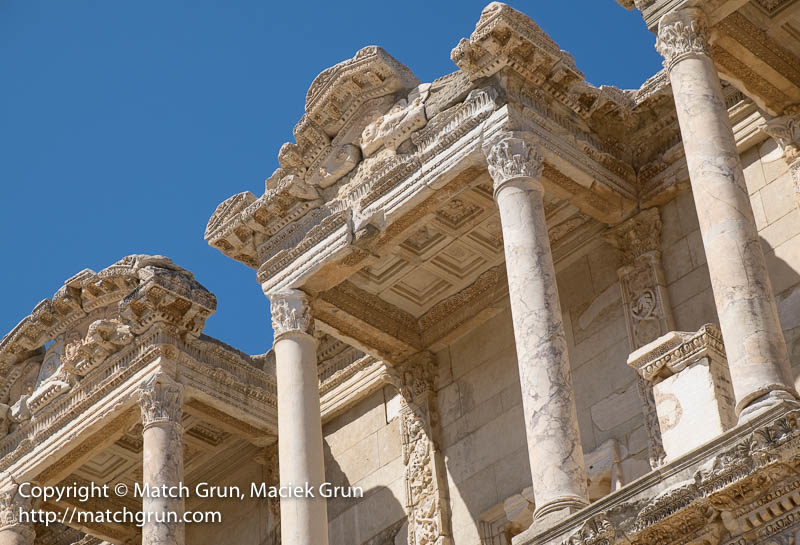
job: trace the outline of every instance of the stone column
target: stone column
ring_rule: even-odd
[[[765,132],[777,141],[783,151],[787,163],[794,183],[796,205],[800,206],[800,112],[793,115],[787,115],[775,118],[767,122],[765,128]]]
[[[161,373],[150,376],[138,389],[137,394],[141,410],[143,429],[143,484],[151,489],[163,489],[163,487],[178,487],[183,484],[184,475],[182,426],[183,386]],[[184,497],[153,497],[161,494],[152,494],[142,499],[144,513],[149,514],[142,529],[142,545],[185,545],[185,526],[182,520],[185,507]]]
[[[35,540],[35,532],[32,523],[20,521],[20,511],[25,511],[30,513],[32,507],[29,499],[17,495],[18,485],[13,485],[0,491],[0,545],[33,545]]]
[[[664,63],[670,78],[715,299],[729,364],[736,400],[736,411],[740,421],[745,421],[758,411],[783,399],[795,399],[796,394],[792,385],[787,349],[782,333],[760,242],[718,75],[711,57],[705,16],[699,8],[686,8],[665,15],[660,22],[657,49],[665,59]]]
[[[533,522],[545,524],[572,513],[588,504],[585,466],[578,428],[576,409],[566,342],[543,204],[543,187],[541,181],[543,161],[535,146],[522,133],[506,135],[488,150],[487,159],[489,172],[494,182],[494,196],[500,211],[510,298],[518,361],[528,447],[536,507]]]
[[[271,307],[278,394],[279,468],[281,486],[311,486],[316,492],[325,479],[319,389],[316,354],[317,342],[313,335],[313,321],[306,295],[297,289],[268,294]],[[281,517],[281,544],[286,545],[328,545],[327,504],[318,494],[313,497],[282,499],[280,503]]]

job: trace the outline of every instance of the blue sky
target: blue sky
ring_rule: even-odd
[[[66,279],[85,267],[98,270],[131,253],[165,254],[190,271],[219,298],[217,313],[208,320],[205,332],[250,353],[264,353],[272,344],[267,304],[251,270],[208,247],[202,238],[206,222],[220,201],[245,189],[261,196],[266,179],[277,166],[277,152],[302,114],[307,86],[321,70],[349,57],[364,45],[379,44],[426,82],[455,70],[449,51],[473,30],[486,1],[462,0],[353,1],[159,0],[0,0],[0,227],[5,234],[0,280],[4,290],[0,312],[0,335],[4,335],[42,299],[51,295]],[[660,68],[660,59],[653,48],[655,37],[647,31],[638,13],[625,11],[612,0],[575,0],[568,2],[529,0],[508,3],[530,16],[564,49],[569,50],[590,82],[634,89]]]

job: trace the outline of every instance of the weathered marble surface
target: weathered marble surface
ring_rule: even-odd
[[[275,339],[276,371],[278,395],[278,424],[280,432],[279,448],[280,486],[304,486],[308,483],[317,489],[325,480],[319,389],[316,354],[317,342],[311,333],[313,326],[307,296],[298,290],[288,290],[269,295]],[[285,545],[328,545],[328,522],[326,500],[318,496],[314,498],[294,498],[281,500],[281,542]]]
[[[512,314],[515,335],[533,487],[536,501],[535,520],[548,519],[552,516],[566,515],[588,504],[585,467],[578,428],[575,402],[565,336],[543,204],[543,189],[540,181],[543,163],[535,145],[525,138],[514,135],[505,137],[488,150],[487,160],[494,183],[494,196],[500,211]]]
[[[703,445],[732,428],[736,423],[733,392],[720,330],[712,324],[707,324],[697,332],[670,332],[635,351],[629,356],[628,362],[652,388],[660,433],[667,462],[672,460]]]
[[[736,400],[736,411],[743,420],[764,404],[769,404],[778,398],[794,398],[796,394],[792,385],[787,349],[782,333],[765,261],[718,75],[710,54],[707,29],[703,13],[699,9],[693,8],[667,14],[661,21],[657,48],[664,57],[672,86],[693,191],[720,323],[724,338]]]
[[[30,500],[19,495],[17,485],[12,485],[0,491],[0,545],[33,545],[35,538],[35,532],[32,524],[20,522],[19,517],[20,510],[31,510],[31,505]]]
[[[138,390],[143,426],[143,484],[151,489],[179,486],[184,481],[183,444],[183,429],[181,422],[183,411],[183,386],[162,374],[158,374],[150,377]],[[174,512],[180,521],[185,509],[185,498],[164,497],[160,494],[151,494],[142,498],[142,512],[154,514],[145,523],[142,529],[142,545],[183,545],[185,541],[185,524],[181,522],[171,522],[166,518]]]

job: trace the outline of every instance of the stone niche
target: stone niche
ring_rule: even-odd
[[[715,438],[736,424],[733,392],[721,334],[716,326],[707,323],[698,332],[670,332],[630,354],[627,363],[652,385],[658,420],[667,461],[672,460]]]

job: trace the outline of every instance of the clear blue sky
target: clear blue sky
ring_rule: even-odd
[[[266,179],[277,166],[277,151],[301,116],[308,85],[321,70],[347,58],[364,45],[379,44],[426,82],[456,69],[448,56],[461,37],[469,36],[486,1],[464,0],[349,1],[187,0],[0,0],[0,226],[5,234],[0,269],[0,285],[4,291],[0,311],[0,336],[5,334],[42,299],[50,296],[66,279],[83,268],[98,270],[131,253],[165,254],[190,271],[219,298],[218,311],[208,321],[205,332],[250,353],[262,353],[271,346],[268,306],[251,270],[208,247],[202,238],[206,222],[220,201],[245,189],[261,196]],[[575,0],[568,2],[529,0],[508,3],[529,15],[574,57],[590,82],[634,89],[660,68],[660,59],[638,13],[625,11],[613,0]]]

